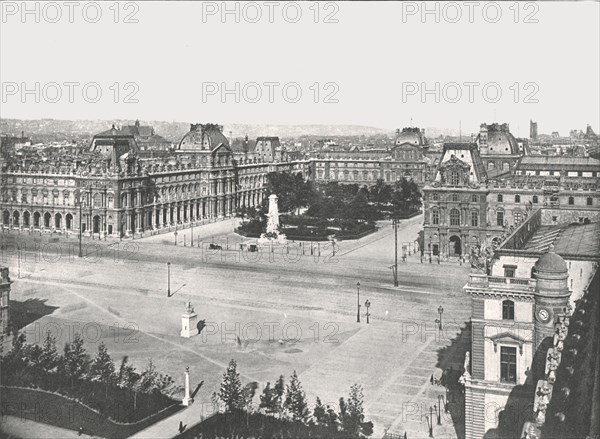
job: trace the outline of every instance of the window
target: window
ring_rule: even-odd
[[[509,171],[510,167],[509,163],[505,162],[503,164],[503,171]]]
[[[434,201],[438,201],[439,199],[439,195],[437,193],[433,193],[432,196],[432,200]]]
[[[502,194],[498,194],[497,199],[498,202],[503,202],[503,196]]]
[[[587,197],[586,201],[586,205],[591,206],[593,203],[593,201],[591,197]]]
[[[497,226],[503,226],[504,224],[504,211],[500,210],[496,212],[497,218]]]
[[[504,276],[510,278],[511,278],[515,277],[516,267],[517,266],[509,265],[504,265]],[[505,319],[506,319],[506,317],[502,317]],[[504,307],[504,303],[503,301],[503,305]],[[504,316],[504,311],[503,314]]]
[[[572,196],[568,198],[568,203],[569,205],[573,205],[574,203],[574,196],[573,198]]]
[[[449,181],[451,185],[458,185],[460,181],[460,173],[457,171],[451,171],[449,177]]]
[[[494,168],[494,164],[493,162],[489,162],[488,165],[488,170],[493,170]]]
[[[522,218],[522,214],[520,211],[517,211],[513,212],[514,223],[516,224],[521,222]]]
[[[511,347],[501,346],[501,358],[500,360],[501,376],[500,378],[501,382],[512,383],[516,383],[516,347]]]
[[[471,214],[471,226],[476,227],[478,226],[478,211],[472,211]]]
[[[456,226],[460,225],[460,213],[458,209],[452,209],[450,212],[450,225],[452,226]]]
[[[458,200],[458,195],[456,194],[452,194],[452,200],[453,202],[457,202]]]
[[[532,199],[532,203],[535,204],[539,203],[538,202],[538,196],[536,195],[534,195]]]
[[[471,201],[476,203],[476,202],[480,201],[478,199],[478,195],[472,195],[471,197]]]
[[[520,195],[518,194],[516,195],[515,196],[515,203],[520,203]]]
[[[432,213],[432,224],[437,225],[439,224],[439,211],[437,210],[433,210]]]

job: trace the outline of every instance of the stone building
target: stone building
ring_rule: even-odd
[[[10,298],[11,282],[9,274],[9,267],[0,266],[0,334],[4,334],[7,332],[9,325],[10,311],[9,307],[10,303]]]
[[[518,142],[510,132],[508,123],[500,124],[495,123],[489,124],[483,123],[480,127],[480,131],[475,140],[479,148],[481,158],[486,169],[488,177],[492,178],[513,172],[517,163],[522,156],[528,153],[528,151],[520,151]]]
[[[488,196],[487,175],[481,159],[477,145],[473,143],[446,143],[444,147],[442,157],[434,180],[423,189],[424,211],[424,243],[426,252],[431,256],[460,256],[469,252],[469,248],[480,245],[496,236],[503,229],[487,225]]]
[[[535,367],[540,354],[544,359],[548,341],[554,334],[554,324],[567,308],[570,292],[567,285],[568,271],[564,258],[549,250],[536,261],[530,277],[522,278],[511,276],[489,276],[482,274],[472,273],[464,290],[471,295],[472,305],[471,328],[472,332],[471,358],[472,366],[463,376],[465,387],[465,438],[470,439],[489,437],[519,437],[520,427],[529,415],[535,382],[544,373]]]
[[[78,231],[80,227],[84,233],[91,234],[128,237],[140,233],[164,229],[174,225],[194,224],[199,221],[230,217],[240,205],[257,206],[262,202],[266,174],[274,169],[269,164],[238,157],[239,165],[220,126],[209,124],[192,124],[189,132],[182,138],[173,154],[158,158],[141,158],[135,137],[130,133],[113,128],[94,136],[87,151],[82,154],[65,156],[49,162],[33,161],[25,164],[14,159],[6,161],[2,175],[4,183],[0,195],[3,227],[8,228],[22,228],[61,233]]]
[[[402,130],[397,130],[393,145],[389,148],[381,149],[362,149],[356,146],[347,151],[335,151],[317,152],[310,154],[309,159],[311,163],[313,180],[317,182],[337,182],[345,184],[374,185],[379,178],[390,184],[402,179],[412,180],[421,187],[434,176],[440,154],[428,151],[429,146],[422,129],[409,127]]]
[[[568,215],[558,221],[564,224],[559,227],[545,222],[544,208],[538,208],[497,248],[489,261],[487,272],[473,269],[465,289],[471,296],[472,307],[471,330],[471,366],[462,377],[465,388],[465,438],[500,437],[520,437],[522,425],[539,418],[540,407],[534,405],[539,382],[548,378],[547,353],[553,348],[557,326],[590,290],[597,276],[600,259],[600,245],[595,237],[600,233],[599,223],[584,225],[568,224]]]

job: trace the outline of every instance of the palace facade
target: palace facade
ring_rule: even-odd
[[[201,221],[231,217],[240,206],[258,206],[262,203],[267,173],[286,170],[307,171],[302,163],[290,164],[265,163],[252,153],[233,153],[221,126],[210,124],[192,124],[190,130],[181,140],[171,155],[158,158],[142,158],[134,134],[114,128],[94,136],[87,152],[80,154],[60,155],[44,162],[22,158],[10,160],[3,165],[1,198],[2,223],[5,228],[26,228],[63,233],[81,230],[88,235],[130,236],[152,230],[158,230],[180,224],[194,224]]]
[[[435,178],[423,189],[425,246],[430,255],[444,258],[468,254],[472,248],[498,245],[517,227],[525,220],[532,210],[544,206],[545,222],[559,225],[561,221],[585,223],[600,221],[600,161],[588,157],[582,158],[522,156],[509,174],[491,178],[488,173],[490,161],[486,167],[478,143],[465,144],[446,144]]]

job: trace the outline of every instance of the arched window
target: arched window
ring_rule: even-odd
[[[502,303],[502,319],[505,320],[514,320],[514,302],[511,300],[504,300]]]
[[[568,204],[570,205],[574,205],[574,197],[570,196],[568,199]]]
[[[515,196],[515,203],[520,203],[520,195],[518,194],[516,195]]]
[[[503,196],[502,194],[498,194],[497,199],[498,202],[503,202]]]
[[[439,224],[439,212],[437,209],[433,209],[435,210],[432,210],[432,224],[437,225]]]
[[[538,202],[538,196],[536,195],[535,194],[532,198],[532,202],[533,204],[537,204]]]
[[[439,195],[437,193],[433,193],[432,196],[432,200],[434,201],[438,201],[439,199]]]
[[[460,211],[457,209],[451,209],[450,214],[450,225],[452,226],[456,226],[460,225]]]

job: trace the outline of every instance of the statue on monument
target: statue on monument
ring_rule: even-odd
[[[278,243],[283,244],[287,242],[286,238],[284,234],[279,233],[279,223],[278,200],[278,196],[272,193],[269,197],[269,203],[266,232],[262,234],[259,240],[259,243],[264,244],[269,244]]]

